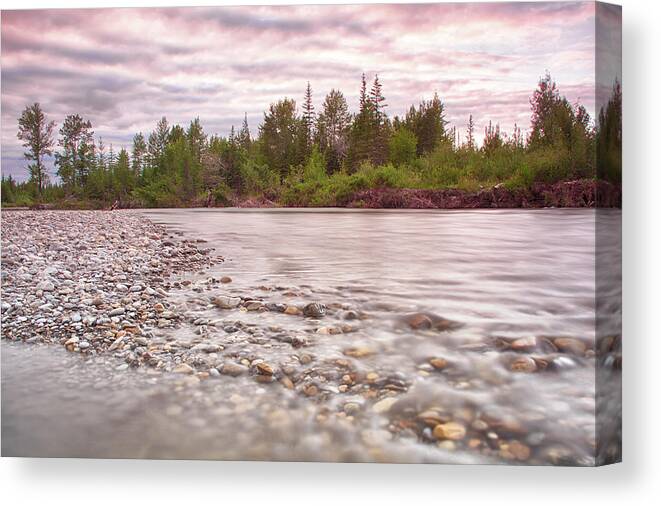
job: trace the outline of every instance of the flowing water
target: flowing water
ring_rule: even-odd
[[[252,330],[210,333],[209,341],[222,345],[227,356],[263,359],[298,380],[293,391],[276,382],[262,385],[251,376],[213,378],[191,386],[178,376],[142,368],[119,373],[111,356],[83,359],[57,348],[2,342],[3,454],[61,456],[480,463],[505,462],[592,464],[595,451],[595,357],[554,353],[544,358],[555,367],[533,374],[511,372],[509,365],[518,354],[492,344],[535,336],[576,338],[593,347],[595,336],[595,210],[382,211],[344,210],[153,210],[144,215],[175,233],[206,240],[225,261],[191,278],[230,276],[234,282],[219,287],[215,292],[273,303],[297,305],[320,301],[331,309],[324,318],[305,318],[276,312],[226,311],[191,303],[198,294],[182,288],[172,298],[192,318],[224,318]],[[464,440],[439,442],[415,418],[429,409],[468,428]],[[411,329],[402,319],[413,312],[458,323],[450,329]],[[365,381],[346,392],[341,388],[347,367]],[[522,442],[529,452],[515,459],[505,450],[512,441]],[[620,211],[605,216],[606,229],[618,230]],[[178,340],[195,339],[192,324],[179,328]],[[450,365],[439,372],[428,364],[431,357],[442,357]],[[602,239],[604,247],[618,251],[617,233]],[[385,392],[398,401],[391,406],[375,405]],[[351,331],[333,335],[324,330],[350,325]],[[307,346],[292,347],[291,336],[300,336]],[[612,314],[613,327],[618,328],[621,314]]]

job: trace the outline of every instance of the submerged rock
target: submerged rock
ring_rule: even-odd
[[[222,309],[233,309],[238,307],[241,303],[241,299],[238,297],[234,297],[223,295],[219,295],[211,299],[212,304]]]
[[[323,317],[326,313],[326,309],[325,305],[318,303],[310,303],[305,306],[303,310],[303,314],[308,317]]]

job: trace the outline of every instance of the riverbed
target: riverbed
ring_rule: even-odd
[[[162,290],[161,302],[152,301],[141,292],[129,301],[157,309],[147,313],[136,310],[140,337],[128,340],[115,331],[123,316],[106,324],[113,333],[88,349],[67,336],[54,344],[52,339],[6,339],[5,326],[9,318],[3,305],[2,392],[2,455],[149,458],[171,458],[593,465],[595,461],[595,367],[600,358],[595,331],[595,210],[368,211],[364,210],[213,210],[132,211],[115,213],[151,222],[164,230],[160,245],[193,239],[219,260],[187,269],[174,269],[165,280],[142,283]],[[107,323],[84,304],[74,307],[84,324],[81,339]],[[612,375],[620,375],[620,335],[608,335],[608,365]],[[606,234],[598,243],[618,256],[618,236]],[[607,229],[618,230],[620,211],[611,211]],[[613,329],[617,329],[622,314],[610,314]],[[68,318],[66,308],[53,319]]]

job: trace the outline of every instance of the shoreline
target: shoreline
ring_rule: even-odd
[[[167,207],[162,208],[188,209],[201,208],[223,209],[228,208],[255,209],[286,208],[319,209],[323,208],[340,209],[417,209],[422,210],[445,209],[522,209],[575,208],[622,208],[622,187],[603,180],[582,179],[552,183],[535,183],[526,188],[510,189],[501,184],[474,192],[452,189],[373,188],[358,191],[331,206],[290,205],[285,206],[264,197],[233,198],[228,206],[203,205],[199,202],[193,202],[191,206]],[[3,205],[1,210],[96,210],[109,209],[113,203],[89,202],[72,200],[63,202],[38,204],[27,207],[15,207]],[[133,202],[118,203],[117,209],[159,209],[159,207],[139,207]]]

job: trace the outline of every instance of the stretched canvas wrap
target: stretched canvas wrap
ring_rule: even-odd
[[[22,10],[2,11],[2,456],[595,466],[621,461],[621,138],[621,7],[597,2],[468,3]]]

